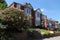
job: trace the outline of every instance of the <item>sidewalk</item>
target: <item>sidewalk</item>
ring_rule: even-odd
[[[60,40],[60,36],[55,36],[57,37],[46,38],[42,40]]]

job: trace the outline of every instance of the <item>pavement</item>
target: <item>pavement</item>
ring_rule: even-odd
[[[58,37],[53,37],[42,39],[31,39],[34,40],[60,40],[60,36],[56,36]]]
[[[47,38],[46,38],[42,40],[60,40],[60,36],[55,37]]]

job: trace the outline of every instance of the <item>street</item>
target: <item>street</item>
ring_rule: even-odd
[[[55,37],[47,38],[46,38],[42,40],[60,40],[60,36]]]
[[[58,37],[53,37],[42,39],[32,39],[35,40],[60,40],[60,36],[56,36]]]

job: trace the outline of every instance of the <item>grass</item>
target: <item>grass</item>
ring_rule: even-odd
[[[50,33],[48,30],[36,28],[31,28],[29,29],[32,33],[32,31],[37,31],[44,35],[49,35]]]
[[[49,35],[51,33],[49,31],[44,29],[40,29],[40,31],[44,33],[44,35]]]

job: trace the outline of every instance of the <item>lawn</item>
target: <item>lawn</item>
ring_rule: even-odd
[[[33,28],[28,29],[32,32],[34,31],[38,31],[39,32],[43,35],[49,35],[50,33],[48,30],[36,28],[33,29]]]

